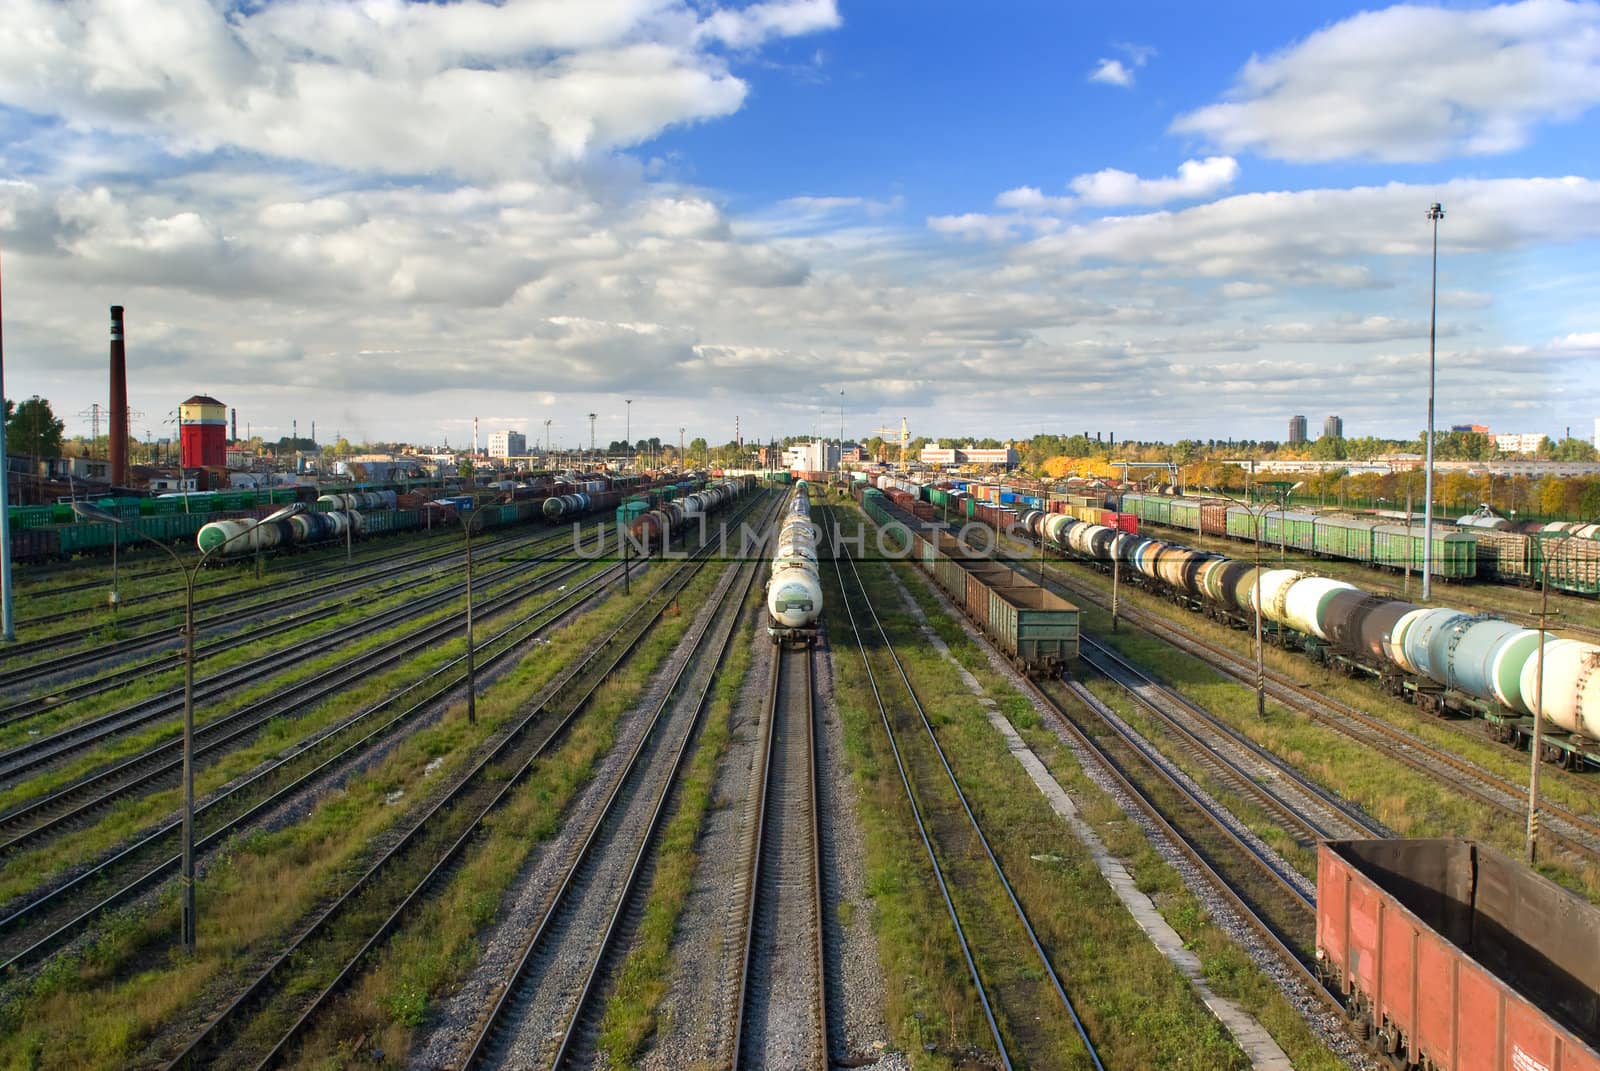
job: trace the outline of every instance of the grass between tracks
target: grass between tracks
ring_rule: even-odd
[[[902,567],[900,577],[951,652],[996,701],[1004,715],[1064,787],[1110,851],[1125,863],[1140,889],[1146,893],[1200,959],[1210,985],[1220,994],[1236,1000],[1274,1036],[1298,1069],[1341,1068],[1341,1062],[1326,1050],[1271,980],[1252,963],[1247,954],[1216,925],[1179,876],[1156,852],[1142,831],[1110,796],[1097,788],[1051,730],[1043,725],[1033,703],[991,666],[984,651],[970,639],[960,623],[946,613],[926,578],[918,571]],[[1114,895],[1106,902],[1094,896],[1092,909],[1118,925],[1106,933],[1130,941],[1143,941],[1143,936]],[[1186,1065],[1168,1055],[1150,1056],[1136,1052],[1128,1066],[1212,1066],[1200,1052]],[[1093,974],[1071,991],[1091,1005],[1085,1015],[1100,1008]],[[1183,1027],[1168,1016],[1159,1015],[1151,1028],[1182,1031]],[[1137,1002],[1151,994],[1137,986],[1131,997],[1139,1019],[1146,1015]],[[1124,1065],[1109,1046],[1101,1045],[1109,1067]],[[1057,865],[1075,870],[1082,864],[1064,855]],[[1112,1030],[1120,1036],[1132,1021],[1124,1015]],[[1198,1010],[1212,1030],[1220,1029],[1203,1007]],[[1120,1007],[1130,999],[1112,982]],[[1142,948],[1165,964],[1153,946],[1145,942]],[[1143,968],[1156,976],[1163,973],[1159,964]],[[1086,897],[1073,903],[1087,907],[1092,901]],[[1228,1045],[1228,1056],[1242,1060]],[[1178,977],[1178,983],[1188,992],[1187,982]]]
[[[141,633],[179,629],[184,605],[181,577],[166,555],[150,551],[164,568],[139,582],[118,584],[124,600],[123,615],[168,611],[172,616],[170,623],[133,625],[120,622],[104,605],[105,594],[110,588],[110,558],[85,560],[79,568],[18,594],[19,636],[27,642],[84,630],[83,648],[132,636],[136,627]],[[310,573],[343,566],[343,544],[323,544],[317,550],[294,554],[296,559],[312,558],[303,565],[286,566],[269,553],[264,579],[256,581],[251,556],[205,568],[196,585],[196,600],[258,591],[264,596],[279,596]],[[357,543],[349,569],[404,564],[388,560],[400,546],[395,537]],[[448,539],[416,533],[397,537],[414,542],[412,549],[419,553],[451,548]],[[54,588],[97,577],[105,579],[105,591],[54,594]],[[29,626],[28,618],[76,609],[84,611],[81,617]],[[514,539],[529,534],[526,527],[490,529]],[[13,659],[0,652],[0,675],[29,656]],[[502,540],[482,546],[484,555],[500,552]],[[145,600],[140,591],[168,593]],[[332,583],[335,578],[323,577],[317,583]],[[197,607],[199,614],[215,611]],[[135,596],[141,601],[126,605]]]
[[[193,958],[183,956],[173,942],[178,928],[177,890],[170,886],[152,909],[126,911],[100,928],[84,950],[56,956],[35,977],[0,988],[0,1068],[121,1068],[149,1055],[150,1045],[172,1042],[160,1032],[179,1022],[187,1034],[299,927],[314,906],[335,894],[364,869],[375,837],[426,804],[431,789],[463,768],[476,749],[506,720],[493,698],[503,685],[536,686],[553,678],[568,657],[614,626],[645,591],[641,584],[630,601],[618,595],[555,630],[510,675],[480,695],[478,726],[467,726],[459,703],[433,725],[407,734],[374,763],[313,804],[307,815],[291,825],[238,838],[206,870],[198,884],[199,946]],[[351,708],[376,697],[378,682],[366,682],[352,691]],[[461,639],[442,645],[437,657],[442,660],[461,654]]]
[[[1182,976],[1154,948],[1099,873],[1087,850],[1067,830],[985,717],[982,705],[960,680],[957,671],[922,636],[888,571],[892,567],[913,585],[909,567],[874,565],[861,570],[881,620],[897,643],[897,650],[973,809],[1064,985],[1108,1066],[1218,1069],[1247,1067],[1243,1057]],[[1014,691],[987,673],[978,680],[1010,717],[1032,728],[1038,723]],[[990,919],[967,914],[962,921],[977,934],[990,927]],[[971,647],[959,626],[955,626],[945,643]],[[1069,1065],[1066,1054],[1049,1066],[1088,1066],[1081,1057]],[[1034,957],[1032,949],[1018,948],[1017,956]],[[935,605],[929,623],[943,615]]]
[[[486,822],[487,830],[443,892],[430,898],[388,942],[356,984],[329,1009],[303,1043],[294,1067],[402,1067],[434,1007],[477,965],[485,929],[510,908],[534,850],[560,829],[566,807],[593,775],[596,763],[614,746],[618,718],[637,704],[647,684],[680,642],[722,572],[711,567],[692,580],[679,598],[681,611],[663,617],[627,662],[609,678],[556,749],[539,761],[502,810]],[[496,715],[504,717],[523,709],[539,688],[532,680],[510,680],[495,692]],[[269,1024],[280,1031],[287,1023]]]
[[[195,779],[197,800],[281,754],[285,749],[415,681],[461,653],[461,644],[433,645],[374,676],[360,679],[296,716],[272,718],[246,745],[197,766]],[[114,804],[98,814],[95,823],[12,855],[0,875],[0,904],[27,892],[71,866],[81,864],[170,815],[181,801],[181,785]],[[339,651],[300,663],[298,678],[335,667],[357,655],[459,612],[453,606],[366,636]],[[78,773],[102,767],[112,758],[131,755],[173,736],[177,727],[165,724],[117,741],[113,746],[62,769]],[[517,606],[476,620],[475,629],[480,641],[514,617],[558,596],[551,590],[527,596]],[[240,690],[225,705],[208,709],[200,724],[275,692],[284,682],[271,681]],[[604,567],[596,564],[563,582],[576,583]],[[61,770],[41,779],[53,787],[66,781]],[[42,787],[21,798],[34,798],[47,790]],[[356,624],[362,614],[358,608],[350,624]]]
[[[1265,721],[1256,719],[1254,689],[1126,623],[1117,634],[1109,631],[1109,613],[1084,605],[1084,628],[1137,664],[1152,668],[1166,684],[1197,702],[1335,793],[1358,804],[1402,837],[1466,837],[1486,842],[1517,858],[1523,852],[1523,825],[1500,810],[1462,795],[1448,781],[1421,772],[1306,715],[1292,712],[1269,697]],[[1301,655],[1268,646],[1265,653],[1269,668],[1313,687],[1319,694],[1379,716],[1436,747],[1471,760],[1515,784],[1526,784],[1528,756],[1477,736],[1468,723],[1445,723],[1381,693],[1364,681],[1352,680],[1313,665]],[[1159,615],[1200,638],[1245,653],[1250,638],[1123,585],[1122,598],[1135,607]],[[1544,874],[1600,904],[1600,866],[1545,852],[1537,868]],[[1593,775],[1570,776],[1547,767],[1541,779],[1541,793],[1581,813],[1594,814]],[[1098,587],[1099,575],[1067,567],[1066,578]]]
[[[667,993],[672,962],[671,950],[680,914],[692,888],[699,857],[696,848],[703,822],[711,803],[717,768],[731,739],[731,719],[752,660],[751,642],[746,642],[742,625],[734,634],[731,653],[722,665],[696,749],[684,774],[676,808],[662,833],[653,881],[634,943],[620,970],[602,1019],[597,1047],[608,1058],[612,1069],[632,1068],[646,1039],[657,1029],[659,1005]],[[768,643],[766,636],[758,631],[753,642]]]

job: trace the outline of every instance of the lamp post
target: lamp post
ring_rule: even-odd
[[[1214,488],[1205,488],[1206,491],[1242,506],[1252,517],[1254,571],[1254,639],[1256,666],[1256,703],[1258,720],[1265,720],[1265,683],[1263,621],[1261,603],[1261,515],[1269,503],[1263,503],[1258,509]]]
[[[1436,318],[1437,296],[1437,243],[1438,223],[1445,215],[1440,203],[1432,203],[1426,217],[1433,225],[1432,280],[1430,324],[1429,372],[1428,383],[1424,534],[1422,568],[1422,602],[1426,603],[1430,600],[1431,588],[1433,498],[1434,456]]]
[[[631,407],[632,399],[625,399],[625,440],[626,452],[630,460],[630,469],[635,467],[632,462],[634,455],[634,448],[631,436]]]
[[[294,503],[270,514],[253,526],[203,552],[190,565],[164,543],[135,528],[135,534],[157,546],[172,559],[182,572],[185,580],[183,737],[182,770],[183,789],[181,886],[182,891],[181,939],[187,952],[193,954],[196,944],[196,927],[194,855],[193,694],[195,654],[194,589],[199,570],[210,557],[229,543],[262,524],[274,522],[299,511],[300,503]],[[86,502],[74,502],[71,507],[77,516],[88,521],[110,523],[121,528],[125,522],[105,510]]]
[[[1538,828],[1538,798],[1542,744],[1543,692],[1547,651],[1548,574],[1549,562],[1544,540],[1540,545],[1541,576],[1541,597],[1539,623],[1538,669],[1536,679],[1532,737],[1530,744],[1531,751],[1525,848],[1526,860],[1530,866],[1535,863]]]
[[[473,580],[472,531],[485,511],[475,507],[469,515],[462,515],[462,525],[465,541],[466,594],[465,620],[467,693],[467,717],[469,725],[476,725],[474,628],[472,594]],[[430,502],[424,508],[442,508]]]

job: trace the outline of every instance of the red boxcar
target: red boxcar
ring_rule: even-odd
[[[1217,536],[1226,536],[1226,511],[1229,503],[1206,502],[1200,506],[1200,529],[1202,533]]]
[[[1130,534],[1137,535],[1139,531],[1139,519],[1136,514],[1126,513],[1118,513],[1116,517],[1116,528]]]
[[[1316,952],[1319,970],[1330,989],[1342,996],[1352,1017],[1372,1028],[1378,1047],[1409,1065],[1445,1071],[1600,1071],[1600,992],[1600,909],[1493,849],[1465,840],[1371,840],[1319,844]]]

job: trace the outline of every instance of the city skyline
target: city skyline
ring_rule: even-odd
[[[168,409],[197,391],[223,398],[252,429],[283,436],[295,416],[353,439],[468,442],[474,414],[584,443],[593,411],[606,439],[631,431],[672,441],[680,424],[726,442],[737,412],[747,439],[782,438],[843,417],[851,439],[908,418],[915,434],[1022,437],[1091,423],[1132,439],[1279,438],[1297,397],[1313,396],[1372,435],[1406,439],[1423,428],[1428,326],[1428,204],[1439,200],[1439,414],[1524,430],[1586,426],[1600,410],[1600,325],[1594,322],[1600,181],[1593,173],[1600,58],[1585,42],[1600,34],[1600,4],[1535,0],[1492,7],[1247,6],[1225,21],[1195,11],[1065,10],[1027,2],[990,24],[935,9],[920,16],[826,0],[724,5],[623,3],[606,19],[583,5],[457,4],[187,6],[22,0],[13,18],[37,33],[0,37],[0,228],[8,394],[50,398],[73,432],[89,430],[75,414],[105,400],[105,308],[125,305],[133,433],[160,432]],[[1404,74],[1416,90],[1400,99],[1382,89]]]

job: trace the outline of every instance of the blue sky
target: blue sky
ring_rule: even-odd
[[[908,417],[915,433],[997,435],[1095,428],[1134,438],[1282,437],[1290,413],[1342,413],[1349,434],[1413,435],[1423,424],[1428,310],[1427,203],[1441,199],[1440,416],[1512,431],[1590,430],[1600,408],[1597,246],[1600,242],[1600,4],[1555,0],[1368,9],[1336,4],[1003,4],[858,4],[845,0],[372,3],[274,2],[231,11],[203,0],[21,0],[0,29],[0,249],[5,271],[6,388],[11,395],[45,394],[68,419],[104,398],[105,306],[128,306],[131,397],[153,432],[178,399],[202,389],[239,408],[241,426],[286,434],[291,419],[356,438],[467,441],[472,422],[586,439],[588,410],[601,413],[600,437],[620,436],[626,396],[635,433],[730,438],[735,413],[748,437],[807,433],[844,389],[851,435]]]

